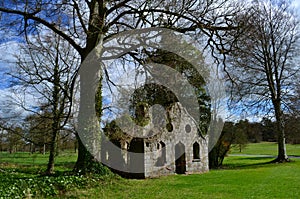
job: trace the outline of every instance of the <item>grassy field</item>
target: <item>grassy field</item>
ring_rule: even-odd
[[[6,152],[0,152],[0,164],[3,163],[1,164],[9,163],[10,165],[14,165],[22,167],[32,167],[43,168],[44,165],[45,167],[48,161],[49,155],[49,154],[46,153],[45,155],[38,153],[32,153],[34,154],[19,152],[10,154]],[[56,170],[60,170],[64,171],[68,168],[72,169],[77,158],[76,153],[68,151],[65,152],[61,152],[59,156],[56,157]]]
[[[277,155],[277,143],[269,142],[262,142],[260,143],[255,143],[247,144],[245,148],[243,149],[242,150],[241,154],[258,155],[258,154],[265,155]],[[287,151],[288,155],[295,156],[300,156],[300,145],[295,145],[287,144]],[[237,147],[233,147],[230,152],[232,154],[238,154],[240,153],[238,148]]]
[[[296,161],[288,164],[264,164],[272,159],[265,158],[253,158],[231,157],[226,160],[227,169],[219,170],[213,170],[208,173],[200,175],[178,175],[163,177],[155,179],[137,180],[126,180],[122,179],[114,181],[110,184],[106,184],[106,186],[100,186],[83,191],[79,190],[73,192],[69,192],[69,197],[96,198],[168,198],[172,199],[176,198],[228,198],[232,199],[245,198],[281,198],[285,199],[290,198],[300,198],[300,161]],[[236,162],[242,162],[242,166],[236,166]]]
[[[46,156],[39,154],[32,155],[21,153],[12,154],[0,153],[0,198],[13,198],[14,195],[7,196],[7,192],[18,194],[24,198],[30,198],[31,193],[35,195],[39,198],[139,198],[170,198],[174,199],[181,198],[252,198],[300,198],[300,159],[293,159],[292,163],[276,164],[270,164],[271,158],[266,157],[238,156],[230,156],[224,159],[224,169],[216,170],[212,170],[206,174],[184,175],[175,175],[162,177],[153,179],[137,180],[130,180],[121,178],[113,175],[101,176],[75,176],[69,174],[76,158],[75,154],[69,152],[60,154],[57,160],[57,175],[50,177],[40,175],[45,168],[47,160]],[[242,152],[242,154],[259,154],[276,155],[276,145],[272,143],[261,143],[259,144],[249,144]],[[299,145],[289,145],[288,149],[293,150],[294,155],[300,154]],[[234,150],[230,153],[239,153]],[[275,152],[270,151],[275,148]]]

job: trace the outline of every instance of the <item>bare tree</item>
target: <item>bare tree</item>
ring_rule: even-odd
[[[299,81],[296,75],[299,71],[299,67],[295,61],[299,53],[299,24],[298,19],[291,6],[290,1],[284,0],[267,0],[265,1],[255,1],[243,15],[237,16],[237,20],[245,24],[243,33],[236,42],[232,52],[230,54],[231,58],[228,61],[228,67],[231,79],[234,81],[233,103],[236,104],[242,103],[247,108],[251,108],[247,111],[257,114],[264,113],[268,115],[273,114],[276,120],[278,136],[278,156],[275,162],[284,162],[289,160],[286,151],[284,125],[284,112],[288,108],[287,99],[293,92],[295,82]]]
[[[28,40],[27,44],[22,47],[21,52],[18,58],[17,64],[14,68],[11,74],[13,78],[19,85],[16,90],[25,90],[25,93],[31,92],[38,99],[36,104],[37,108],[31,108],[26,106],[26,104],[23,106],[27,111],[34,112],[37,118],[38,116],[44,124],[49,124],[50,134],[50,140],[49,144],[50,148],[50,154],[46,173],[50,174],[54,172],[55,155],[57,151],[57,140],[60,132],[68,122],[69,115],[71,114],[71,103],[73,94],[71,89],[73,82],[75,72],[78,67],[80,62],[76,53],[70,49],[70,45],[66,42],[58,35],[52,32],[45,35],[39,34],[31,36],[31,41]],[[47,128],[45,128],[43,133],[46,133]]]
[[[106,39],[116,34],[126,30],[149,27],[163,27],[172,29],[182,33],[189,33],[197,38],[202,35],[206,37],[207,45],[212,47],[212,55],[217,57],[221,50],[223,53],[226,43],[222,43],[222,39],[232,28],[232,17],[238,12],[238,8],[237,4],[230,0],[182,0],[178,1],[170,0],[151,1],[125,0],[108,1],[102,0],[75,0],[59,1],[40,0],[36,1],[27,1],[24,3],[16,3],[16,1],[5,1],[1,3],[0,8],[3,27],[10,27],[10,31],[16,31],[26,35],[46,29],[50,30],[59,35],[73,47],[77,51],[81,58],[82,63],[87,56],[98,44],[102,44]],[[90,99],[92,94],[97,92],[101,87],[94,87],[89,79],[101,79],[98,71],[94,70],[80,76],[80,84],[93,88],[90,90],[80,90],[80,99]],[[78,158],[75,166],[75,170],[84,172],[88,170],[93,158],[79,139]],[[98,120],[94,118],[89,118],[84,115],[84,111],[94,110],[97,107],[89,106],[81,100],[78,119],[80,120],[78,129],[84,132],[90,120],[94,122],[95,129],[99,128]],[[62,20],[64,26],[57,26],[58,20]]]

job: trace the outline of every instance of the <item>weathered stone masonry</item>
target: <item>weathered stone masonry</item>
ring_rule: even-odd
[[[127,139],[114,143],[118,146],[119,151],[112,151],[106,148],[102,153],[103,162],[108,165],[123,164],[118,168],[121,168],[122,172],[118,172],[128,177],[141,178],[154,177],[163,175],[191,173],[202,173],[208,171],[208,142],[207,137],[201,137],[194,121],[185,109],[177,102],[166,112],[164,116],[167,122],[162,127],[153,127],[152,122],[153,117],[150,116],[150,123],[144,127],[143,136],[145,138],[134,138],[127,135]],[[127,152],[135,152],[133,156]],[[138,156],[134,155],[139,152]]]

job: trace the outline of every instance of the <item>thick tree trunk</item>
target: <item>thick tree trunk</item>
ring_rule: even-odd
[[[94,156],[87,148],[81,140],[80,138],[76,138],[78,139],[78,157],[74,168],[73,171],[77,173],[83,173],[81,174],[90,173],[99,173],[99,171],[97,170],[101,169],[101,165],[102,166],[99,162]]]
[[[57,141],[56,136],[57,138],[57,133],[53,133],[52,136],[50,146],[50,151],[47,167],[46,174],[49,175],[53,174],[54,172],[55,156],[57,148]]]
[[[96,94],[101,92],[97,89],[101,88],[101,82],[100,63],[98,59],[99,48],[97,52],[93,49],[103,44],[105,20],[107,8],[104,1],[93,1],[90,5],[90,14],[89,23],[86,46],[81,56],[83,63],[80,70],[80,103],[78,119],[78,131],[80,135],[77,136],[78,140],[78,157],[74,169],[75,172],[97,172],[97,168],[101,168],[101,164],[94,160],[100,160],[101,141],[99,116],[102,114],[96,113],[96,109],[101,110],[102,106],[102,102],[96,104]],[[93,157],[97,155],[97,159]]]
[[[217,149],[217,147],[214,147],[209,153],[209,167],[210,169],[214,169],[219,167],[219,157]]]
[[[53,115],[52,132],[51,136],[52,134],[50,145],[50,151],[47,168],[46,173],[48,175],[50,175],[54,173],[54,169],[55,159],[58,147],[58,138],[60,123],[60,119],[59,114],[57,110],[59,99],[58,92],[56,87],[54,90],[55,93],[57,91],[54,95],[55,96],[54,101],[55,105],[54,106]]]
[[[97,162],[100,158],[101,140],[100,123],[96,113],[95,93],[97,92],[98,84],[102,84],[99,81],[99,68],[96,70],[90,68],[88,72],[86,71],[87,74],[80,74],[80,85],[81,89],[80,98],[80,106],[78,120],[79,120],[78,127],[78,133],[77,137],[78,141],[78,157],[74,169],[75,172],[83,173],[96,171],[97,169],[91,167],[98,167]]]
[[[99,162],[100,158],[99,154],[101,154],[100,150],[101,148],[101,137],[99,117],[102,114],[96,113],[96,94],[100,92],[102,94],[98,89],[101,89],[101,82],[100,63],[98,62],[97,55],[94,50],[86,59],[82,66],[80,74],[80,105],[78,119],[78,133],[77,137],[78,141],[78,157],[74,169],[75,172],[85,173],[88,172],[97,172],[97,169],[101,167]],[[97,109],[101,110],[101,108],[97,107]]]
[[[283,113],[281,109],[281,105],[280,101],[275,101],[273,103],[275,111],[277,133],[278,137],[278,155],[274,162],[288,162],[289,160],[286,150],[286,144],[285,137],[284,124]]]

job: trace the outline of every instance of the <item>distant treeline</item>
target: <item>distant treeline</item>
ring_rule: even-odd
[[[276,123],[270,119],[264,118],[259,122],[250,122],[247,120],[241,120],[237,123],[230,122],[226,122],[224,129],[226,131],[233,131],[235,132],[231,135],[234,136],[233,142],[236,144],[248,142],[255,143],[263,141],[272,142],[277,142],[277,136]],[[284,122],[285,128],[286,142],[290,144],[300,144],[300,117],[291,115],[285,115],[285,124]]]
[[[241,153],[242,149],[249,143],[256,143],[264,141],[269,142],[277,142],[277,134],[276,123],[270,119],[264,118],[259,122],[251,122],[248,120],[242,120],[235,122],[225,121],[223,129],[213,149],[209,153],[209,164],[210,168],[218,168],[222,166],[225,157],[232,147],[237,147]],[[285,127],[286,142],[290,144],[300,144],[300,116],[289,115],[285,115],[284,125]]]

